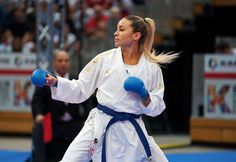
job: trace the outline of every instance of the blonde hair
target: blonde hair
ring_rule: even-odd
[[[138,16],[133,15],[129,15],[124,18],[131,21],[131,26],[133,27],[133,31],[135,32],[139,32],[141,33],[141,37],[139,41],[139,50],[144,53],[145,57],[150,61],[159,64],[171,63],[173,61],[179,56],[179,53],[175,53],[171,52],[165,53],[163,52],[157,55],[156,51],[153,49],[152,48],[153,43],[154,41],[155,27],[155,23],[153,19],[149,18],[142,18]]]

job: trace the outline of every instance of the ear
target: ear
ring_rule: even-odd
[[[137,32],[133,34],[134,41],[135,40],[139,40],[141,37],[141,33],[139,32]]]

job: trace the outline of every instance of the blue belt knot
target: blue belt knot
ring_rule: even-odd
[[[113,117],[108,123],[106,127],[105,134],[104,132],[104,137],[102,149],[102,154],[101,159],[102,157],[102,162],[106,162],[106,133],[109,127],[116,122],[121,121],[125,121],[127,120],[131,122],[131,123],[134,127],[142,143],[149,161],[151,161],[151,152],[150,147],[146,138],[140,126],[135,119],[140,118],[141,115],[138,115],[130,113],[121,112],[117,112],[107,107],[100,104],[98,104],[97,109],[98,109],[104,112],[104,113]]]

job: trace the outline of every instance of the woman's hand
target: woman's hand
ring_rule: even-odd
[[[149,93],[145,87],[144,82],[140,79],[136,77],[129,77],[125,80],[124,84],[124,88],[126,91],[133,92],[139,95],[141,98],[144,105],[145,106],[147,107],[151,101],[149,94]]]
[[[53,86],[57,87],[57,85],[58,79],[54,76],[48,73],[47,72],[46,81],[46,85],[49,86]]]

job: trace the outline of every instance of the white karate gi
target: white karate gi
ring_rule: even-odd
[[[52,98],[58,100],[71,103],[79,103],[85,101],[97,88],[97,92],[96,96],[99,103],[112,109],[118,112],[124,112],[136,114],[145,114],[151,116],[158,116],[165,108],[165,104],[163,100],[164,86],[162,73],[160,67],[156,64],[149,61],[142,55],[139,61],[136,77],[140,78],[144,83],[146,88],[149,92],[151,100],[150,104],[146,108],[142,103],[138,95],[126,91],[123,87],[124,82],[128,75],[122,57],[121,49],[117,48],[101,53],[91,60],[81,72],[78,80],[74,80],[70,81],[64,78],[58,77],[58,83],[57,87],[51,87],[52,94]],[[91,110],[91,111],[83,128],[68,148],[61,162],[88,162],[92,158],[93,162],[101,162],[101,157],[102,143],[105,130],[107,124],[112,117],[95,108]],[[106,148],[107,162],[147,162],[148,159],[142,144],[132,124],[128,121],[124,121],[120,122],[116,122],[108,129],[106,137],[107,143]],[[151,149],[153,162],[166,162],[168,161],[165,156],[152,137],[148,136],[148,135],[141,117],[136,120],[141,127],[149,143]],[[96,144],[94,141],[95,137],[98,141]]]

